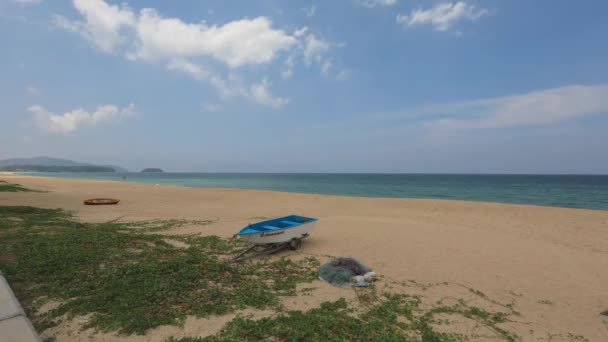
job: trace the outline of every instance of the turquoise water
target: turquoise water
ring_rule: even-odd
[[[278,191],[372,197],[419,198],[451,199],[511,203],[608,210],[608,176],[602,175],[450,175],[428,174],[258,174],[182,173],[37,173],[37,175],[56,177],[99,179],[149,183],[160,183],[196,187],[220,187],[274,190]]]

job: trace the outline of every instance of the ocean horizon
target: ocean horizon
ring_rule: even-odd
[[[455,174],[351,173],[216,173],[182,172],[146,173],[134,172],[98,173],[48,172],[22,173],[23,174],[67,178],[77,178],[174,185],[194,187],[254,189],[301,193],[367,197],[445,199],[520,204],[591,209],[608,210],[608,175],[581,175],[567,174],[561,175],[509,174]]]

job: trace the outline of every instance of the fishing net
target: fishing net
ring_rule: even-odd
[[[369,281],[375,278],[375,273],[373,273],[371,269],[352,257],[339,257],[328,262],[319,268],[319,278],[332,284],[342,286],[352,285],[357,286],[367,286]]]

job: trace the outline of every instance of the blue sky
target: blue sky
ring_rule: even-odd
[[[244,172],[425,172],[468,173],[608,173],[608,22],[605,18],[608,2],[480,0],[472,1],[360,0],[322,1],[200,1],[4,0],[0,2],[0,37],[3,47],[0,57],[0,158],[48,155],[88,162],[120,165],[133,170],[151,166],[174,171]]]

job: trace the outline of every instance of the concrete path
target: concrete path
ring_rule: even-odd
[[[24,312],[2,273],[0,271],[0,342],[40,342],[40,339],[28,318],[26,316]]]

